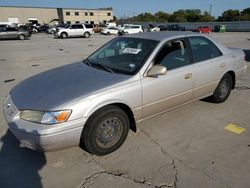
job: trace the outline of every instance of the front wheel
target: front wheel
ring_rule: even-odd
[[[67,32],[66,34],[65,32],[61,34],[61,38],[66,39],[68,37]]]
[[[85,38],[89,38],[90,37],[90,33],[86,32],[85,31],[84,36]]]
[[[124,111],[119,108],[115,106],[108,106],[99,110],[90,117],[83,130],[81,138],[81,143],[87,151],[93,154],[101,156],[108,154],[114,151],[120,147],[124,142],[128,134],[129,128],[129,120],[127,115]]]
[[[229,96],[231,92],[233,82],[232,77],[230,74],[226,73],[222,78],[214,92],[212,96],[211,96],[213,101],[217,103],[221,103],[225,101]]]
[[[18,36],[19,40],[24,40],[25,38],[26,37],[22,34],[21,34],[19,35]]]

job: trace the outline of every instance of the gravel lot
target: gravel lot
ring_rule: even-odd
[[[28,187],[33,188],[45,187],[62,188],[81,188],[86,187],[90,188],[133,187],[166,187],[195,188],[206,187],[217,188],[232,187],[247,188],[250,184],[250,115],[250,67],[248,62],[247,74],[237,83],[236,89],[231,94],[230,98],[224,104],[217,104],[201,101],[197,101],[143,122],[138,125],[139,129],[137,133],[130,132],[126,141],[120,149],[109,155],[102,157],[90,155],[77,147],[46,153],[40,153],[22,147],[15,138],[7,129],[7,125],[3,116],[2,108],[0,108],[0,188],[24,188]],[[78,61],[85,57],[114,37],[111,36],[94,35],[91,39],[77,38],[62,40],[46,34],[38,34],[32,36],[30,40],[21,41],[15,40],[8,40],[0,41],[0,103],[3,104],[5,97],[13,86],[22,80],[30,76],[49,69]],[[214,33],[210,35],[229,47],[235,47],[244,49],[249,61],[250,47],[250,33]],[[237,124],[247,130],[241,134],[235,134],[223,129],[230,123]]]

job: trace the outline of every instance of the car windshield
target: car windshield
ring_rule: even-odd
[[[89,63],[95,67],[95,65],[101,66],[109,69],[113,72],[131,75],[135,74],[141,67],[152,51],[158,43],[158,41],[137,38],[123,37],[118,37],[111,41],[95,52],[87,59]]]

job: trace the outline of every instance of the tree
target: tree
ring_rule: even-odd
[[[113,16],[113,21],[117,22],[116,21],[118,20],[116,16]]]
[[[250,21],[250,7],[245,9],[241,12],[240,19],[242,21]]]
[[[221,17],[219,17],[219,21],[235,21],[239,20],[240,15],[240,11],[238,10],[234,10],[231,9],[227,10],[223,12]]]
[[[159,22],[167,22],[169,20],[170,16],[171,15],[162,11],[158,11],[160,12],[155,13],[156,21]]]
[[[202,16],[201,14],[201,18],[200,16],[199,21],[204,22],[211,22],[215,21],[215,18],[212,16],[211,16],[206,10]]]
[[[183,9],[176,11],[170,16],[169,21],[170,22],[187,22],[186,15],[186,14],[185,10],[181,10]]]
[[[186,11],[185,9],[185,14],[188,22],[194,22],[200,19],[201,17],[201,10],[199,9],[187,9]]]
[[[134,17],[133,16],[133,20],[144,22],[152,22],[156,21],[156,20],[155,16],[150,13],[146,12],[147,13],[143,13],[138,15]]]
[[[248,8],[247,8],[242,11],[242,15],[249,15],[250,17],[250,7]]]

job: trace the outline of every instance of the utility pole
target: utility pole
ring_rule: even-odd
[[[212,9],[212,4],[210,4],[210,6],[209,13],[211,17]]]

